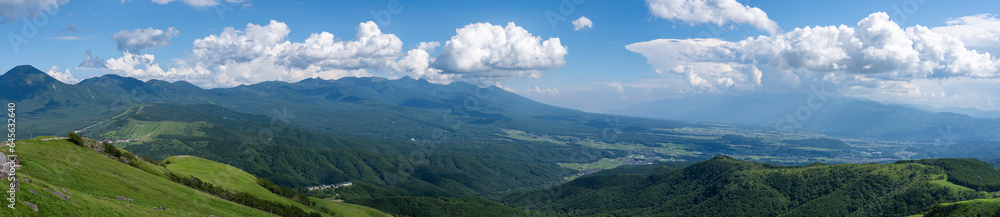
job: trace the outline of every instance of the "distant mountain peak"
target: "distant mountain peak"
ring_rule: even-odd
[[[0,99],[15,101],[19,101],[28,98],[33,97],[35,94],[48,89],[53,89],[68,85],[50,76],[44,72],[30,65],[21,65],[13,68],[0,76]]]
[[[50,76],[46,73],[30,65],[20,65],[11,69],[1,76],[0,77],[3,81],[24,81],[28,82],[47,81],[52,81],[62,83],[56,79]]]
[[[45,73],[36,68],[31,65],[18,65],[20,66],[16,66],[7,72],[14,71],[20,71],[35,72],[44,74]]]

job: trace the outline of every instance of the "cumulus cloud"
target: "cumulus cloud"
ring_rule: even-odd
[[[354,40],[342,40],[329,32],[314,33],[301,42],[288,41],[287,36],[291,31],[285,23],[272,20],[266,25],[248,24],[242,31],[230,27],[217,34],[198,39],[193,42],[193,48],[186,57],[173,60],[173,68],[161,68],[152,54],[142,54],[132,51],[158,46],[154,43],[131,43],[136,44],[151,44],[144,46],[132,46],[128,43],[122,46],[123,57],[106,60],[107,72],[145,79],[186,80],[202,87],[225,87],[269,81],[284,81],[293,82],[307,78],[334,79],[351,76],[373,76],[368,71],[390,71],[436,83],[449,83],[455,81],[464,81],[484,85],[491,85],[497,81],[513,76],[528,77],[540,77],[541,70],[565,65],[563,58],[567,51],[560,43],[558,38],[542,39],[511,23],[504,27],[491,25],[487,23],[471,24],[457,30],[457,34],[446,43],[438,56],[431,55],[443,44],[436,42],[421,42],[413,49],[403,52],[401,40],[393,34],[383,33],[373,21],[360,23]],[[167,30],[160,35],[177,34]],[[97,57],[85,59],[96,62]]]
[[[85,51],[85,56],[84,60],[80,63],[78,67],[83,68],[106,68],[106,64],[105,60],[97,56],[92,55],[91,49],[90,51],[89,49]]]
[[[59,68],[57,66],[53,66],[47,73],[47,74],[56,79],[64,83],[70,84],[74,84],[79,82],[80,80],[77,79],[73,77],[73,76],[68,69],[63,72],[59,72]]]
[[[302,43],[292,43],[288,51],[288,61],[294,66],[303,68],[309,65],[316,65],[352,69],[381,66],[385,65],[401,55],[402,41],[393,34],[383,34],[373,21],[360,23],[355,41],[340,41],[335,39],[333,34],[325,32],[313,34]]]
[[[631,51],[644,55],[650,64],[657,68],[657,73],[672,72],[689,82],[693,89],[709,92],[718,92],[728,90],[744,90],[753,89],[761,85],[762,72],[754,66],[741,64],[733,60],[716,62],[708,61],[694,61],[686,58],[717,55],[715,48],[730,43],[717,39],[658,39],[650,41],[631,44],[625,47]]]
[[[176,60],[177,67],[166,69],[161,68],[155,61],[155,56],[123,52],[123,57],[106,60],[109,72],[134,77],[173,80],[186,80],[204,87],[225,87],[269,81],[284,81],[293,82],[308,78],[336,79],[351,76],[359,77],[371,75],[366,68],[389,67],[401,54],[402,43],[395,35],[382,33],[372,21],[359,24],[356,40],[346,41],[337,40],[331,33],[325,32],[313,34],[303,42],[290,42],[286,38],[290,31],[286,24],[272,20],[268,25],[247,24],[245,30],[237,30],[231,27],[224,29],[222,33],[195,40],[193,49],[187,57]]]
[[[10,23],[11,22],[21,18],[32,18],[43,14],[44,11],[58,10],[58,7],[68,2],[70,0],[13,0],[11,1],[0,1],[0,24]]]
[[[996,78],[1000,67],[1000,61],[987,53],[980,53],[966,48],[960,40],[949,35],[937,33],[926,27],[920,26],[901,28],[884,13],[873,13],[852,27],[844,25],[797,28],[789,32],[770,36],[761,36],[736,42],[730,42],[717,39],[665,39],[629,44],[626,49],[644,55],[656,69],[685,75],[692,87],[713,91],[720,91],[728,88],[751,89],[769,82],[782,85],[796,85],[804,81],[823,81],[851,83],[855,85],[869,85],[883,81],[904,81],[916,79],[964,77],[977,78]],[[767,69],[768,73],[764,75],[759,68]]]
[[[589,29],[593,27],[593,23],[590,19],[585,17],[586,16],[582,16],[578,19],[571,22],[574,26],[574,30],[577,31],[585,29]]]
[[[112,41],[117,42],[117,48],[119,51],[137,53],[146,48],[155,48],[167,46],[171,43],[171,39],[179,35],[179,32],[173,27],[168,28],[166,31],[150,27],[145,29],[122,30],[112,35]]]
[[[759,30],[766,31],[772,34],[780,32],[780,29],[775,21],[768,18],[767,14],[758,8],[746,6],[734,0],[646,0],[647,5],[652,15],[660,18],[672,20],[678,20],[690,23],[690,24],[711,23],[721,26],[729,22],[752,25]]]
[[[945,34],[950,35],[959,39],[968,47],[994,51],[990,54],[996,55],[1000,55],[1000,39],[1000,21],[995,14],[981,14],[969,16],[961,17],[946,21],[947,26],[935,27],[931,29],[932,31]]]
[[[154,63],[155,59],[155,56],[151,54],[139,54],[128,52],[123,52],[123,57],[108,59],[105,64],[107,69],[118,74],[131,77],[144,78],[163,78],[167,76],[164,70],[160,68],[158,63]]]
[[[481,23],[470,24],[457,30],[457,34],[445,43],[440,55],[436,57],[432,64],[434,68],[443,70],[443,73],[459,74],[465,79],[471,81],[483,81],[480,83],[490,83],[494,80],[512,77],[522,77],[537,78],[541,76],[540,70],[555,68],[565,65],[564,57],[568,52],[566,47],[561,44],[559,38],[551,38],[544,40],[540,37],[534,36],[522,27],[517,26],[512,22],[504,26]]]
[[[392,69],[398,72],[403,72],[416,79],[424,79],[434,83],[448,84],[460,78],[460,75],[456,74],[441,74],[442,70],[436,69],[431,67],[430,64],[434,59],[429,55],[441,44],[438,42],[421,42],[416,49],[409,50],[406,55],[391,65]]]

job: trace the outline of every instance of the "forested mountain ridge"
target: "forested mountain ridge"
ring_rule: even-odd
[[[572,171],[556,166],[555,162],[589,162],[605,157],[617,156],[615,152],[584,147],[570,147],[541,142],[518,143],[507,141],[493,141],[486,149],[484,144],[462,143],[451,145],[423,146],[411,141],[381,141],[349,136],[329,135],[299,128],[284,123],[274,122],[267,116],[240,113],[214,105],[184,105],[160,103],[138,105],[107,121],[92,127],[91,132],[105,132],[94,136],[110,141],[119,141],[116,145],[159,160],[173,155],[192,155],[229,164],[266,178],[284,186],[295,187],[337,183],[347,181],[370,181],[385,185],[418,186],[435,193],[429,196],[491,194],[526,187],[539,187],[556,184]]]
[[[943,159],[923,161],[904,161],[888,164],[846,164],[832,165],[818,164],[786,167],[736,160],[722,155],[707,161],[700,162],[684,168],[648,175],[628,174],[594,175],[582,177],[565,184],[544,190],[512,195],[504,199],[509,205],[554,215],[588,215],[609,214],[615,216],[895,216],[921,214],[940,201],[955,201],[991,197],[992,195],[961,187],[955,188],[949,180],[967,179],[969,172],[959,172],[965,170],[995,175],[1000,174],[995,168],[975,166],[986,164],[973,160]],[[1000,179],[993,177],[982,177],[992,182]]]

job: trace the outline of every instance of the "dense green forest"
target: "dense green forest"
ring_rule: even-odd
[[[442,194],[394,194],[389,196],[414,196],[471,195],[496,197],[513,190],[543,187],[561,183],[563,178],[572,171],[556,166],[555,162],[587,162],[622,155],[617,152],[578,146],[564,146],[543,142],[529,142],[497,141],[488,144],[470,143],[459,143],[422,146],[418,143],[398,141],[378,141],[347,136],[338,136],[312,132],[280,123],[264,122],[270,120],[264,116],[237,113],[214,105],[183,105],[154,103],[137,106],[109,122],[94,127],[105,132],[102,136],[110,139],[127,134],[150,135],[140,142],[129,142],[121,144],[124,148],[157,160],[176,155],[191,155],[229,164],[288,187],[299,187],[353,181],[365,181],[405,188],[419,188],[412,191],[432,191]],[[152,135],[142,125],[160,124],[156,135]],[[262,133],[253,129],[277,129],[272,132]],[[172,127],[176,130],[162,130]]]
[[[940,184],[946,173],[966,174],[965,170],[994,174],[1000,174],[994,169],[967,164],[978,161],[945,159],[935,160],[951,167],[932,165],[920,162],[902,162],[890,164],[847,164],[833,165],[817,164],[806,166],[777,166],[736,160],[722,155],[707,161],[700,162],[684,168],[646,175],[634,174],[597,174],[579,178],[563,185],[543,190],[512,194],[504,199],[506,204],[551,215],[586,215],[609,214],[615,216],[842,216],[894,216],[922,214],[938,202],[966,200],[987,197],[987,195],[973,191],[956,190]],[[1000,179],[983,177],[991,183]],[[656,170],[654,166],[639,171]],[[961,180],[968,176],[955,175]]]
[[[381,210],[391,214],[416,217],[458,216],[506,217],[525,216],[529,216],[532,214],[526,211],[505,206],[496,202],[477,197],[461,197],[459,198],[449,197],[382,197],[380,198],[365,199],[352,201],[353,202]]]

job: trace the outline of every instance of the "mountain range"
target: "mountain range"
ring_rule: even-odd
[[[947,139],[951,142],[1000,139],[996,132],[1000,129],[1000,120],[989,118],[979,118],[951,112],[935,112],[909,105],[895,105],[831,94],[803,93],[753,93],[744,95],[723,95],[701,94],[678,99],[666,99],[640,104],[617,110],[609,111],[610,114],[685,121],[725,123],[787,131],[810,131],[843,136],[880,138],[918,142],[932,142]],[[943,136],[942,131],[948,132]]]
[[[1000,129],[996,120],[827,95],[821,106],[809,106],[809,95],[791,94],[710,95],[659,101],[605,114],[589,113],[540,103],[496,87],[483,88],[466,83],[433,84],[423,80],[374,78],[308,79],[297,82],[267,82],[226,88],[204,89],[186,82],[146,81],[110,74],[71,84],[63,83],[30,66],[19,66],[0,76],[0,101],[17,103],[19,139],[58,135],[73,131],[93,139],[110,159],[132,156],[132,166],[159,177],[152,185],[176,188],[170,181],[210,194],[220,187],[259,194],[238,201],[256,201],[291,212],[331,213],[314,204],[330,204],[333,199],[370,207],[395,215],[422,216],[544,216],[613,215],[627,216],[688,215],[808,215],[818,211],[837,216],[862,215],[881,209],[887,214],[952,213],[944,208],[971,209],[964,205],[930,207],[940,201],[950,202],[990,198],[985,192],[994,186],[970,182],[972,174],[988,175],[986,181],[1000,180],[1000,173],[980,161],[948,160],[830,166],[808,162],[891,162],[912,157],[970,157],[997,163],[994,129]],[[811,113],[789,132],[774,123],[803,107]],[[72,187],[71,191],[99,194],[37,170],[28,172],[35,179]],[[24,142],[49,148],[67,146],[67,140],[42,137]],[[304,187],[352,182],[349,188],[311,191]],[[214,176],[184,164],[194,164],[233,172]],[[855,185],[872,184],[864,189],[828,182],[834,173]],[[66,152],[53,151],[55,158],[79,158],[79,150],[63,148]],[[45,164],[66,166],[64,162],[40,162],[33,167],[27,157],[26,171]],[[885,202],[914,195],[922,195],[902,205]],[[724,204],[743,203],[757,208],[726,209]],[[812,209],[832,204],[851,212]],[[857,194],[868,194],[861,200],[844,202]],[[258,186],[244,183],[259,176]],[[170,176],[163,170],[191,176]],[[184,209],[193,213],[211,213],[204,210]],[[262,193],[261,186],[280,196]],[[741,195],[737,202],[726,195]],[[259,201],[260,197],[280,204]],[[891,191],[902,186],[908,191]],[[778,198],[759,201],[757,197]],[[863,203],[883,203],[875,207]]]

